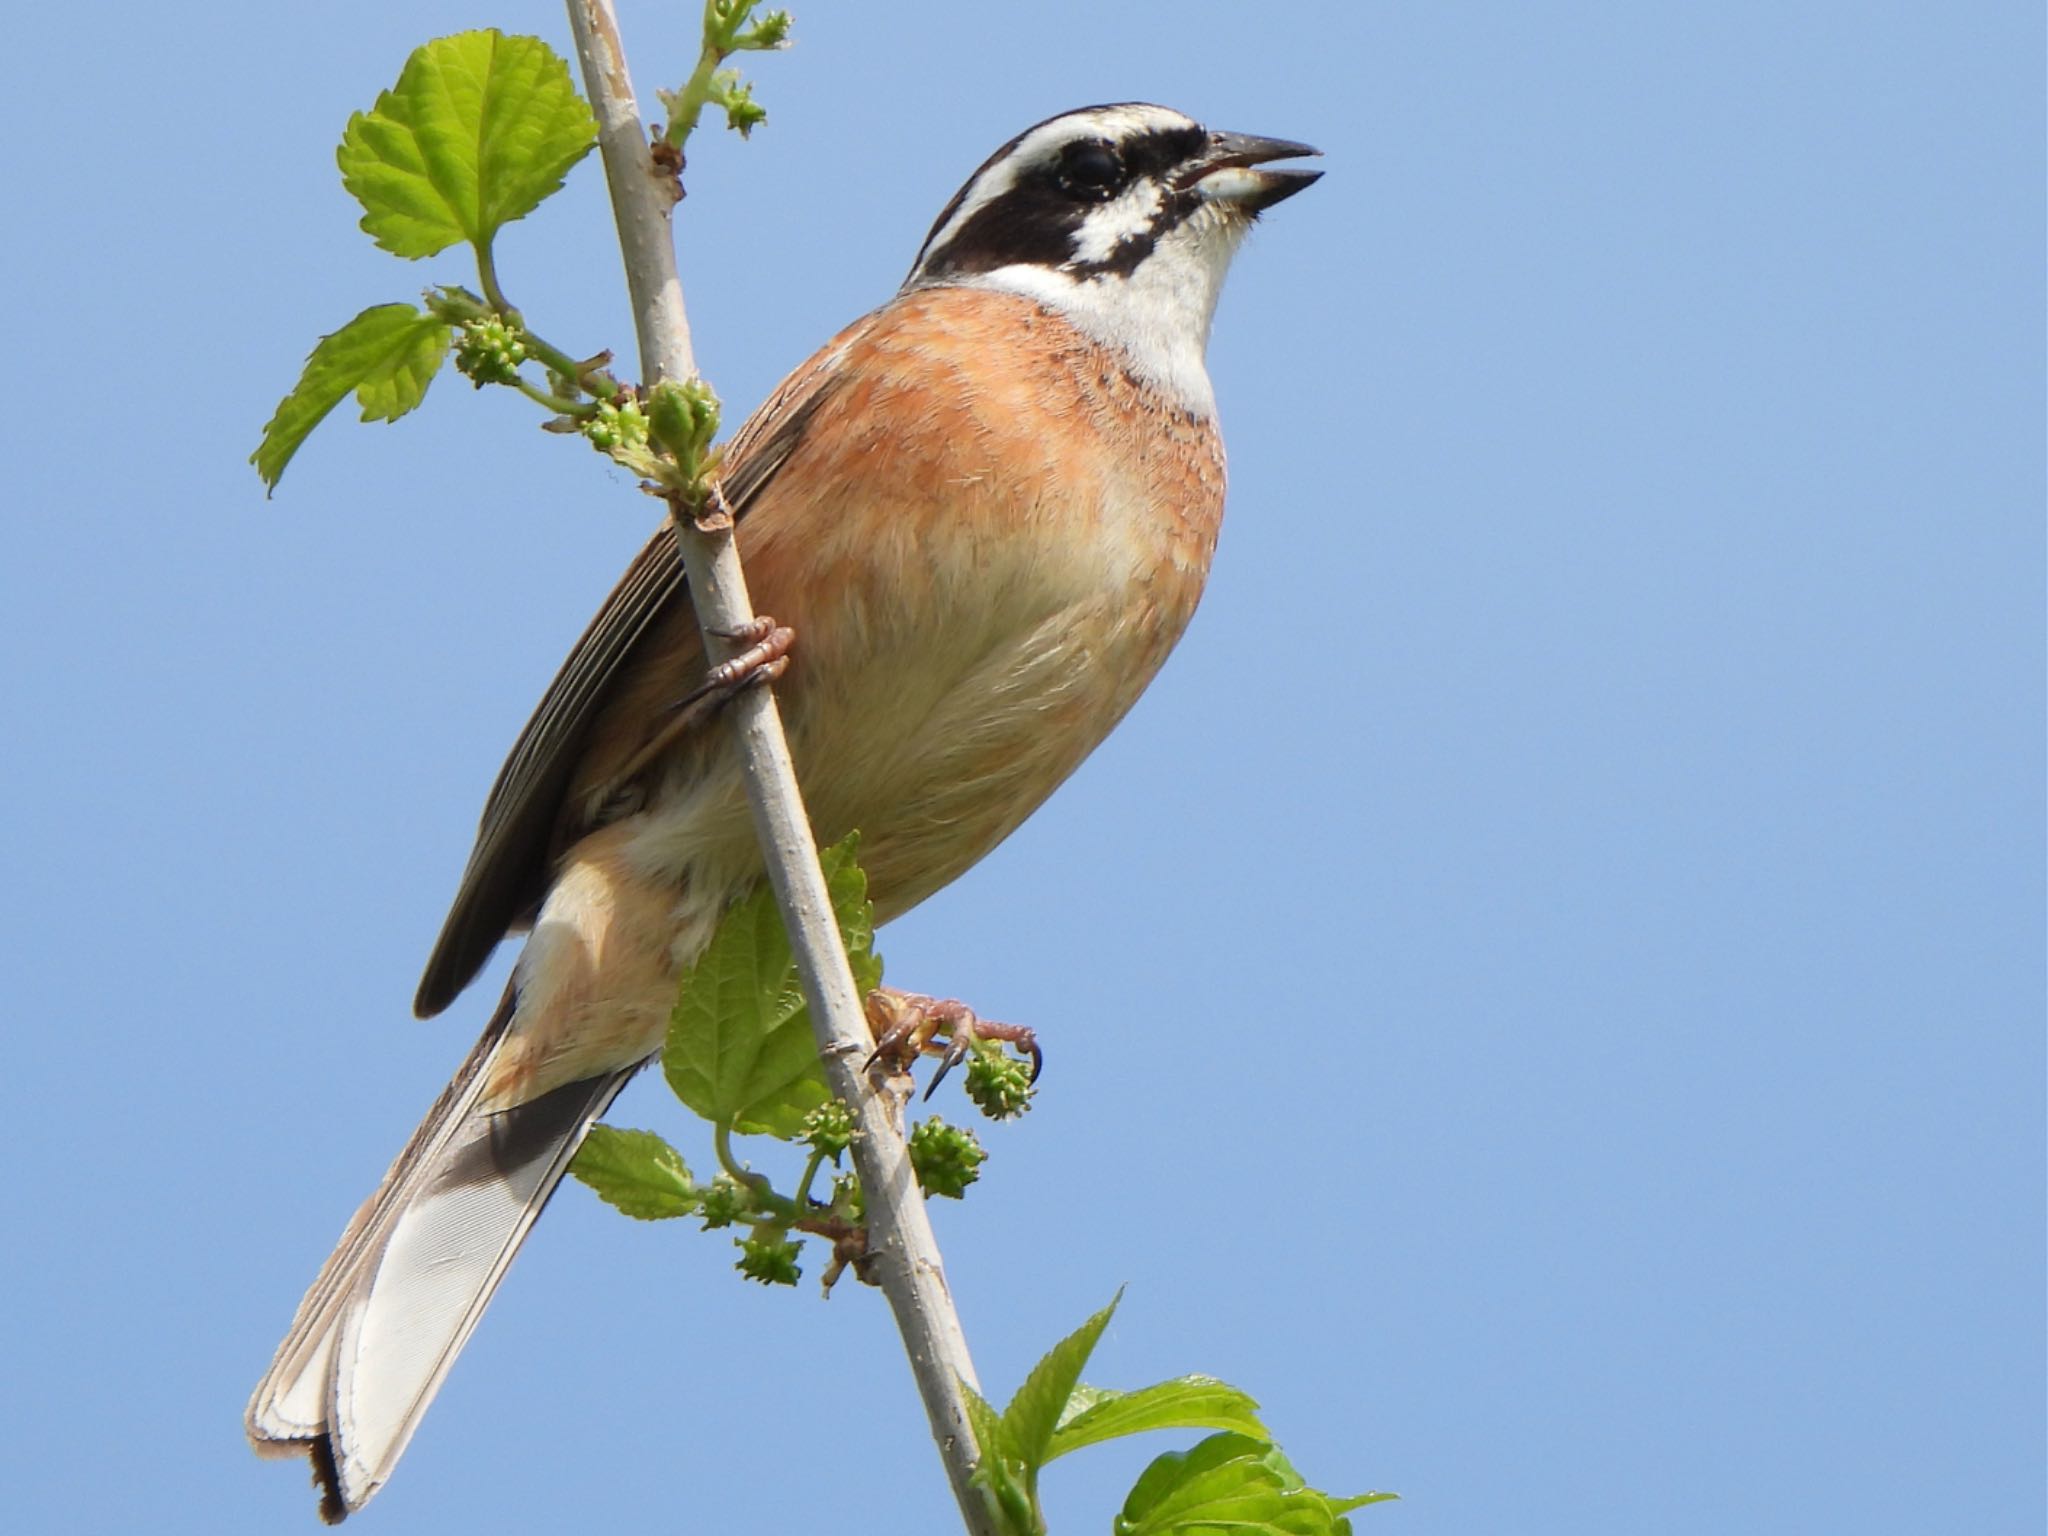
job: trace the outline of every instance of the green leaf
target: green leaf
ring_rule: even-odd
[[[296,385],[280,402],[251,458],[266,486],[275,487],[289,461],[315,426],[349,393],[356,392],[364,420],[393,420],[419,405],[446,352],[451,330],[444,322],[407,304],[388,304],[369,308],[316,344]]]
[[[697,963],[680,978],[663,1057],[663,1070],[676,1096],[699,1115],[743,1133],[800,1139],[808,1113],[829,1098],[789,944],[772,892],[765,883],[729,910]],[[872,949],[873,912],[866,899],[866,879],[853,858],[858,839],[851,837],[820,855],[826,881],[859,992],[880,984],[881,966]]]
[[[404,258],[424,258],[465,239],[483,252],[502,225],[522,217],[559,188],[566,173],[595,143],[596,122],[572,84],[566,63],[539,38],[504,35],[492,28],[429,41],[410,55],[394,88],[381,93],[371,111],[352,115],[337,153],[345,187],[366,209],[361,227],[383,248]]]
[[[979,1393],[962,1381],[962,1388],[970,1426],[975,1438],[978,1455],[972,1482],[990,1493],[1006,1531],[1012,1536],[1036,1536],[1042,1529],[1027,1471],[1010,1446],[1001,1416]]]
[[[1079,1448],[1118,1437],[1166,1428],[1197,1428],[1234,1431],[1264,1439],[1267,1432],[1257,1416],[1257,1404],[1248,1395],[1210,1376],[1189,1375],[1128,1393],[1081,1387],[1069,1398],[1069,1408],[1052,1435],[1043,1460],[1049,1461]]]
[[[820,861],[834,914],[848,958],[856,990],[862,996],[882,983],[883,965],[873,946],[874,925],[872,904],[867,899],[868,881],[857,861],[859,834],[855,832],[822,851]]]
[[[801,1008],[790,950],[770,891],[764,886],[726,912],[705,952],[680,979],[663,1055],[663,1070],[675,1094],[692,1110],[717,1124],[774,1125],[777,1105],[791,1112],[807,1097],[802,1113],[829,1098],[808,1032],[791,1028]],[[785,1133],[793,1136],[798,1126],[791,1122]]]
[[[1002,1414],[1006,1440],[1034,1474],[1049,1458],[1056,1427],[1091,1353],[1121,1299],[1121,1290],[1111,1303],[1054,1346],[1035,1366]]]
[[[1378,1503],[1398,1500],[1400,1496],[1394,1492],[1374,1491],[1342,1498],[1326,1494],[1322,1495],[1333,1515],[1341,1516],[1355,1509]],[[1347,1530],[1350,1523],[1344,1520],[1343,1525]]]
[[[679,1153],[660,1136],[648,1131],[593,1125],[569,1170],[607,1203],[636,1219],[658,1219],[685,1216],[698,1207],[700,1196]]]
[[[1235,1433],[1212,1434],[1185,1453],[1168,1453],[1155,1459],[1140,1476],[1113,1527],[1117,1536],[1206,1536],[1225,1531],[1240,1536],[1350,1536],[1350,1522],[1342,1517],[1346,1510],[1392,1497],[1377,1493],[1339,1501],[1306,1486],[1286,1458],[1267,1440]]]
[[[802,1239],[791,1241],[782,1233],[776,1235],[734,1239],[742,1254],[735,1267],[744,1277],[766,1285],[795,1285],[802,1273],[798,1260],[802,1246]]]
[[[1164,1536],[1169,1533],[1227,1528],[1248,1533],[1286,1533],[1290,1536],[1307,1536],[1318,1527],[1297,1517],[1322,1515],[1322,1531],[1333,1530],[1326,1507],[1294,1497],[1280,1474],[1264,1457],[1273,1447],[1266,1441],[1227,1432],[1207,1438],[1188,1451],[1158,1456],[1142,1473],[1113,1528],[1121,1536]]]
[[[450,329],[437,320],[425,316],[410,331],[411,345],[397,344],[369,370],[355,391],[365,421],[393,421],[418,407],[449,349]]]

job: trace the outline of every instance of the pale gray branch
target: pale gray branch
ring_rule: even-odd
[[[890,1303],[967,1529],[976,1536],[998,1536],[994,1513],[983,1493],[969,1484],[975,1453],[961,1386],[977,1380],[902,1132],[901,1105],[870,1087],[860,1066],[872,1050],[861,1001],[846,961],[772,692],[763,686],[742,691],[729,705],[766,865],[789,932],[829,1083],[836,1094],[857,1109],[859,1133],[850,1149],[866,1196],[871,1271]],[[695,371],[672,237],[673,180],[655,165],[633,92],[616,17],[609,0],[567,0],[585,86],[599,121],[600,145],[618,224],[645,382],[690,378]],[[705,534],[679,516],[679,545],[708,654],[722,659],[753,615],[732,533]]]

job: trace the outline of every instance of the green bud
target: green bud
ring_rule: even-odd
[[[794,1285],[802,1273],[796,1259],[801,1251],[801,1240],[791,1241],[781,1232],[769,1230],[744,1239],[735,1239],[742,1254],[735,1266],[745,1278],[765,1284]]]
[[[989,1119],[1015,1119],[1028,1110],[1034,1091],[1028,1062],[1009,1055],[994,1041],[975,1041],[965,1071],[965,1092]]]
[[[751,84],[735,84],[725,92],[719,103],[726,114],[728,127],[748,139],[754,127],[765,121],[768,115],[765,109],[753,100]]]
[[[719,401],[714,391],[698,377],[682,382],[663,380],[646,392],[646,418],[651,438],[674,457],[687,474],[694,475],[716,435],[720,420]]]
[[[465,322],[460,331],[454,353],[456,368],[480,388],[487,384],[509,384],[515,380],[518,367],[528,356],[520,330],[496,314]]]
[[[747,1216],[752,1204],[749,1192],[729,1175],[721,1173],[707,1186],[703,1186],[700,1210],[704,1230],[726,1227]]]
[[[800,1138],[813,1148],[836,1160],[850,1144],[857,1126],[857,1121],[853,1109],[838,1098],[813,1108],[803,1124]]]
[[[599,451],[609,452],[620,449],[631,450],[645,447],[649,437],[649,422],[639,403],[629,398],[622,406],[608,401],[598,401],[594,414],[584,422],[583,433]]]
[[[914,1171],[927,1196],[938,1195],[961,1199],[966,1187],[978,1178],[980,1166],[988,1157],[971,1131],[963,1127],[948,1126],[941,1118],[935,1116],[918,1124],[911,1134],[908,1147]]]
[[[854,1226],[864,1225],[866,1214],[864,1194],[856,1174],[849,1171],[834,1177],[828,1207],[834,1215]]]
[[[770,50],[786,47],[793,19],[788,11],[778,10],[763,15],[753,27],[739,35],[735,41],[735,49],[758,50]]]

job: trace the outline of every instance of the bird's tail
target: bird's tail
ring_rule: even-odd
[[[491,1024],[373,1194],[357,1213],[309,1291],[247,1409],[246,1431],[259,1453],[310,1455],[322,1494],[321,1517],[333,1524],[363,1505],[387,1478],[579,1144],[638,1066],[558,1088],[515,1108],[486,1113],[477,1108],[480,1087],[510,1020],[513,998],[509,989]]]

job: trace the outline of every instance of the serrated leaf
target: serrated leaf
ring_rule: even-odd
[[[1305,1485],[1275,1445],[1261,1438],[1226,1432],[1208,1437],[1185,1453],[1168,1453],[1155,1459],[1141,1475],[1114,1526],[1117,1536],[1194,1536],[1227,1531],[1240,1536],[1349,1536],[1350,1522],[1342,1517],[1345,1510],[1392,1496],[1373,1494],[1339,1502]]]
[[[1121,1290],[1111,1303],[1054,1346],[1034,1367],[1002,1414],[1006,1439],[1033,1474],[1050,1459],[1049,1448],[1061,1415],[1095,1346],[1121,1299]]]
[[[857,859],[859,838],[857,831],[822,851],[820,861],[831,904],[846,952],[856,991],[862,996],[882,983],[883,962],[874,949],[873,907],[867,898],[868,880]]]
[[[815,1065],[790,1051],[790,1023],[800,1006],[788,944],[769,892],[764,887],[728,910],[699,960],[681,977],[663,1052],[663,1072],[679,1100],[713,1123],[733,1124],[751,1103],[779,1090],[784,1094]]]
[[[366,309],[338,330],[322,338],[310,354],[297,384],[279,403],[251,459],[267,486],[274,488],[292,457],[316,425],[350,392],[357,394],[364,420],[393,420],[419,405],[448,348],[451,330],[445,323],[407,304],[387,304]]]
[[[1317,1512],[1291,1497],[1280,1472],[1265,1460],[1271,1443],[1231,1432],[1208,1437],[1186,1452],[1165,1453],[1147,1466],[1127,1499],[1116,1527],[1119,1536],[1165,1536],[1169,1533],[1224,1527],[1251,1533],[1297,1532],[1296,1523],[1281,1524],[1287,1516]],[[1325,1509],[1323,1523],[1326,1530],[1330,1522]]]
[[[1210,1376],[1189,1375],[1125,1394],[1080,1386],[1068,1401],[1080,1405],[1077,1411],[1068,1411],[1054,1431],[1043,1457],[1047,1462],[1082,1447],[1115,1438],[1166,1428],[1196,1428],[1232,1431],[1263,1438],[1267,1433],[1257,1414],[1257,1404],[1250,1396]]]
[[[961,1386],[970,1427],[976,1441],[977,1463],[972,1482],[990,1492],[1007,1530],[1017,1536],[1038,1531],[1039,1525],[1025,1467],[1017,1460],[1009,1444],[1001,1417],[989,1402],[963,1381]]]
[[[613,1207],[636,1219],[663,1219],[687,1215],[697,1208],[701,1198],[679,1153],[660,1136],[649,1131],[619,1128],[601,1124],[593,1126],[570,1166],[570,1172]]]
[[[487,29],[436,39],[413,51],[393,88],[380,94],[372,110],[352,115],[337,153],[344,184],[365,208],[362,226],[382,248],[402,257],[423,258],[465,239],[483,250],[503,224],[522,217],[560,187],[566,172],[594,146],[596,128],[592,115],[572,84],[566,63],[542,40]]]
[[[728,911],[699,961],[680,980],[663,1055],[663,1069],[676,1096],[699,1115],[744,1133],[797,1139],[806,1115],[829,1097],[789,943],[772,892],[765,884]],[[863,992],[880,983],[881,967],[872,950],[872,910],[866,900],[866,881],[855,860],[855,837],[821,853],[821,863],[858,989]]]
[[[450,348],[451,328],[429,315],[411,330],[412,345],[397,344],[374,365],[355,390],[364,421],[394,421],[419,406]]]

